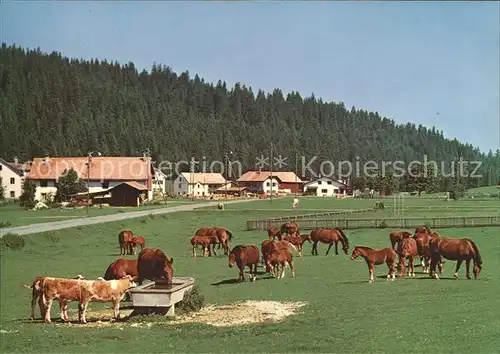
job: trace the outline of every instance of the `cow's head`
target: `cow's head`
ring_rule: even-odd
[[[130,288],[128,289],[136,287],[138,285],[134,282],[134,278],[130,275],[128,274],[122,278],[120,279],[124,279],[128,280],[129,284],[128,288]]]
[[[166,259],[164,265],[164,276],[167,280],[168,285],[169,284],[172,284],[174,272],[173,267],[173,258],[169,259],[171,260]]]

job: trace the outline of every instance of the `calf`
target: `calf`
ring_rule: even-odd
[[[215,246],[217,244],[219,244],[219,240],[218,240],[217,236],[206,236],[196,235],[191,238],[190,243],[191,241],[193,257],[196,257],[196,247],[201,244],[203,251],[203,255],[204,257],[207,253],[210,257],[212,256],[211,251],[213,250],[214,255],[216,255]],[[212,244],[213,248],[211,249]]]
[[[267,258],[267,268],[271,269],[271,273],[276,279],[276,275],[278,279],[284,278],[285,274],[285,270],[288,265],[290,266],[293,279],[295,276],[295,271],[293,267],[293,256],[291,252],[286,249],[281,249],[279,250],[275,249],[270,252]],[[281,265],[281,272],[279,272],[279,269]],[[275,274],[278,269],[279,274]]]
[[[300,258],[301,256],[302,246],[303,244],[306,240],[311,243],[311,238],[309,234],[305,234],[307,235],[293,236],[285,236],[281,239],[289,242],[293,245],[297,247],[298,253],[297,253]]]
[[[271,270],[267,265],[267,259],[272,250],[279,250],[283,249],[287,250],[291,248],[297,252],[298,252],[297,248],[291,243],[288,241],[283,240],[279,241],[265,240],[261,242],[261,250],[263,263],[266,265],[266,272],[271,272]]]
[[[47,277],[43,276],[37,276],[33,282],[31,286],[26,284],[22,285],[27,288],[32,290],[31,311],[30,320],[34,320],[35,314],[34,314],[37,301],[38,299],[39,309],[43,320],[45,316],[45,308],[43,304],[42,295],[42,288],[43,280]],[[61,317],[62,321],[69,321],[69,318],[67,316],[67,303],[63,301],[59,301]],[[77,277],[72,279],[86,279],[81,275],[77,275]]]

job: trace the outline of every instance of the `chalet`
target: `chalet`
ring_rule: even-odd
[[[270,193],[271,191],[276,194],[279,190],[286,193],[291,193],[302,192],[303,181],[293,172],[284,172],[278,171],[274,172],[266,171],[247,171],[236,181],[240,186],[249,188],[253,193]]]
[[[212,194],[219,188],[225,186],[227,182],[221,173],[195,173],[183,172],[178,175],[173,184],[173,189],[174,195],[186,195],[186,194],[198,196],[207,196]]]
[[[348,186],[344,183],[327,177],[320,177],[315,179],[304,184],[304,195],[327,196],[346,195],[348,190]]]
[[[15,199],[19,198],[22,193],[23,184],[26,177],[30,168],[29,164],[23,164],[18,162],[16,158],[14,162],[8,162],[0,158],[0,176],[2,179],[2,183],[5,188],[5,193],[4,197],[7,199]]]
[[[35,158],[32,163],[30,171],[27,178],[35,183],[36,187],[36,194],[35,199],[42,201],[46,200],[49,194],[55,195],[57,191],[57,184],[58,180],[66,170],[73,168],[77,173],[79,178],[84,180],[87,184],[90,193],[104,191],[121,184],[125,182],[132,182],[145,187],[147,193],[147,199],[152,199],[153,180],[155,175],[155,172],[151,164],[151,158],[146,156],[138,157],[47,157],[41,158]]]

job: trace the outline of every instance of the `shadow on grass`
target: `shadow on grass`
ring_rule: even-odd
[[[240,281],[236,278],[228,279],[213,283],[209,284],[212,286],[231,285],[243,283],[252,283],[252,281],[247,277],[245,277],[245,281]],[[255,282],[256,282],[269,279],[275,279],[270,275],[268,276],[260,277],[256,278]],[[262,274],[267,274],[265,273],[259,273]]]

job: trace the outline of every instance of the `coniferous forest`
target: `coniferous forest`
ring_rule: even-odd
[[[263,154],[268,157],[271,143],[274,147],[274,153],[289,157],[287,169],[295,170],[294,156],[318,157],[316,165],[323,160],[340,161],[393,160],[422,160],[425,153],[428,160],[443,161],[448,164],[461,156],[465,160],[482,160],[482,177],[468,181],[469,187],[499,183],[500,151],[484,154],[469,144],[443,138],[443,131],[410,123],[399,125],[392,120],[362,109],[345,107],[343,103],[326,102],[316,97],[302,97],[297,91],[285,95],[279,88],[268,93],[239,84],[229,88],[223,80],[215,84],[204,82],[203,78],[188,72],[175,73],[167,66],[154,64],[150,71],[139,72],[131,62],[121,65],[108,59],[83,60],[64,57],[59,53],[42,53],[40,49],[30,50],[3,43],[0,52],[0,157],[11,161],[16,155],[21,161],[47,155],[56,156],[85,156],[89,150],[98,150],[106,156],[141,155],[146,148],[150,148],[154,160],[186,161],[192,157],[223,161],[226,150],[231,150],[234,158],[241,162],[245,169],[255,169],[255,158]],[[482,117],[470,117],[476,121]]]

